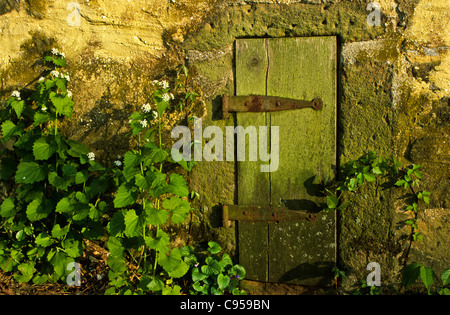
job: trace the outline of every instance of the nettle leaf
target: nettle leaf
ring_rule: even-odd
[[[130,210],[125,213],[124,219],[125,223],[126,230],[125,228],[125,234],[130,237],[132,237],[139,236],[142,232],[143,227],[145,226],[146,220],[146,216],[144,212],[140,215],[136,214],[135,210]]]
[[[16,100],[11,102],[11,105],[15,112],[16,112],[17,118],[20,118],[23,111],[25,107],[25,100],[17,101]]]
[[[117,208],[121,208],[135,203],[138,196],[138,192],[137,191],[133,186],[128,183],[123,183],[119,188],[115,197],[114,202],[114,207]]]
[[[190,211],[190,203],[177,197],[172,197],[169,199],[165,199],[162,204],[163,207],[171,211],[172,215],[171,219],[173,223],[181,223],[185,220],[188,215]]]
[[[56,92],[51,92],[49,95],[50,100],[51,100],[55,107],[58,113],[68,117],[69,118],[71,118],[73,111],[73,107],[74,103],[73,102],[67,95],[60,94],[54,93]]]
[[[37,163],[33,162],[23,162],[23,161],[19,163],[15,178],[16,183],[30,184],[41,181],[45,179],[47,170],[46,165],[42,165],[42,166]]]

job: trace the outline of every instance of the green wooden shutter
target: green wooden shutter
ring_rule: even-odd
[[[321,209],[319,203],[326,202],[319,192],[319,183],[328,175],[334,177],[336,159],[336,37],[311,37],[306,38],[252,39],[236,39],[236,95],[262,95],[283,97],[304,100],[311,100],[316,97],[322,98],[324,105],[323,110],[304,109],[275,112],[247,113],[236,113],[237,124],[244,127],[253,126],[279,126],[279,166],[275,172],[261,172],[260,165],[268,162],[246,160],[238,162],[238,204],[288,207],[290,210],[317,212]],[[281,222],[238,222],[238,239],[239,261],[247,270],[247,278],[261,281],[295,283],[304,285],[323,284],[331,273],[331,269],[335,263],[335,214],[318,213],[317,219],[313,222],[304,220]]]

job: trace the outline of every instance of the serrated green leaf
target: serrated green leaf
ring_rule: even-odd
[[[154,225],[159,225],[164,224],[167,220],[169,216],[169,214],[166,210],[162,209],[158,209],[151,207],[147,207],[146,211],[147,215],[147,224]]]
[[[164,208],[170,210],[172,215],[171,219],[175,224],[181,223],[185,220],[188,215],[190,211],[190,203],[177,197],[172,197],[168,199],[165,199],[162,205]]]
[[[404,288],[406,288],[415,282],[419,278],[420,274],[420,269],[421,265],[417,262],[413,262],[404,268],[402,278],[402,283]]]
[[[8,141],[12,137],[18,135],[20,135],[23,131],[23,127],[17,126],[11,121],[9,120],[7,120],[2,123],[2,130],[3,138],[3,142]]]
[[[123,183],[119,188],[115,197],[114,202],[114,207],[117,208],[121,208],[135,203],[138,195],[137,191],[133,188],[133,186],[128,183]]]
[[[169,273],[173,272],[174,271],[178,268],[181,263],[186,264],[182,261],[180,252],[178,248],[174,248],[168,255],[164,253],[159,253],[158,258],[159,256],[159,261],[158,259],[159,264],[163,267],[163,269]]]
[[[110,236],[117,236],[122,233],[124,232],[125,228],[124,216],[122,212],[123,211],[119,211],[115,213],[114,213],[108,225],[109,229]]]
[[[70,201],[68,197],[64,197],[57,203],[56,208],[56,212],[63,213],[67,213],[73,211],[75,208],[73,202]]]
[[[188,186],[184,177],[178,174],[172,173],[174,174],[170,174],[169,179],[169,183],[167,188],[167,192],[171,193],[180,197],[187,197],[189,193],[189,191]]]
[[[59,176],[58,176],[56,172],[50,172],[48,175],[48,179],[50,184],[54,187],[58,189],[67,190],[70,184],[67,180]]]
[[[44,180],[46,176],[46,167],[38,164],[34,162],[23,162],[23,161],[19,163],[15,177],[16,183],[30,184]]]
[[[0,215],[4,218],[8,218],[13,216],[17,213],[17,209],[15,207],[15,198],[13,197],[9,197],[4,200],[0,208]]]
[[[167,253],[169,250],[170,241],[169,237],[167,233],[160,229],[159,229],[157,233],[157,234],[156,238],[150,238],[150,237],[145,240],[147,246],[158,251],[159,252],[163,253]]]
[[[73,258],[75,258],[80,257],[83,253],[83,244],[81,240],[71,237],[69,237],[72,232],[70,232],[67,237],[62,243],[64,250],[67,254],[69,256]]]
[[[82,170],[82,171],[77,172],[75,176],[75,182],[76,184],[80,184],[84,183],[88,180],[89,176],[88,172],[86,170]]]
[[[33,126],[35,127],[43,123],[47,122],[50,118],[51,117],[47,114],[40,112],[36,111],[34,115],[34,121]]]
[[[25,283],[31,280],[33,276],[34,272],[35,263],[33,262],[26,262],[28,263],[23,263],[21,264],[17,267],[21,274],[17,274],[14,276],[15,280],[19,281],[20,282]]]
[[[66,95],[60,94],[54,93],[56,92],[51,92],[49,95],[50,100],[51,100],[55,107],[58,113],[64,115],[69,118],[71,118],[73,111],[73,101]]]
[[[448,285],[449,283],[450,285],[450,268],[448,269],[446,269],[442,274],[441,279],[443,283],[444,286]]]
[[[161,291],[164,287],[164,282],[162,281],[160,277],[156,276],[148,283],[147,287],[150,291],[155,292]]]
[[[143,190],[147,190],[149,189],[149,185],[145,177],[140,174],[136,174],[135,177],[135,183],[139,188]]]
[[[23,100],[19,101],[12,101],[11,104],[12,107],[16,113],[18,119],[19,118],[20,118],[25,107],[25,101]]]
[[[56,224],[52,229],[51,233],[52,237],[57,238],[59,239],[64,237],[69,231],[69,226],[65,226],[64,228],[61,228],[59,224]]]
[[[45,200],[36,199],[31,202],[27,207],[26,213],[27,217],[30,221],[35,221],[40,220],[47,217],[51,212],[53,210],[50,202],[44,199]]]
[[[124,218],[125,224],[125,234],[130,237],[140,236],[142,232],[142,228],[145,226],[146,220],[145,212],[140,215],[137,215],[135,211],[136,210],[128,210],[125,214]]]
[[[110,254],[116,257],[123,257],[123,254],[125,249],[120,239],[115,237],[109,237],[107,244],[108,248]]]
[[[65,274],[66,270],[66,262],[67,254],[61,251],[55,252],[56,251],[51,251],[50,253],[49,251],[48,259],[52,266],[57,277],[61,277]]]
[[[51,237],[51,236],[44,232],[42,232],[36,237],[35,241],[36,245],[44,247],[47,247],[53,244],[54,242],[54,241]]]
[[[435,274],[434,270],[430,267],[421,266],[420,269],[420,276],[424,284],[428,291],[429,291],[434,281]]]

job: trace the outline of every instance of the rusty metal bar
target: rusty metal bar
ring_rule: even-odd
[[[233,96],[223,95],[222,100],[222,104],[223,118],[225,119],[229,117],[229,112],[267,112],[287,110],[306,108],[312,108],[315,110],[321,110],[323,106],[323,102],[321,98],[316,98],[311,101],[298,100],[280,97],[254,95],[246,96]]]
[[[251,205],[224,205],[222,218],[224,227],[230,227],[230,221],[266,222],[295,221],[300,220],[315,221],[317,217],[316,214],[307,212],[278,207]]]

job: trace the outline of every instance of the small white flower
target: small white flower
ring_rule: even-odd
[[[157,80],[153,80],[152,83],[152,85],[159,85],[159,81]]]
[[[170,98],[173,99],[174,99],[174,95],[171,93],[169,93]]]
[[[94,161],[95,159],[95,154],[93,152],[89,152],[87,155],[87,157],[88,157],[90,161]]]
[[[151,105],[147,103],[148,104],[144,104],[142,107],[142,109],[145,113],[149,113],[151,110]]]
[[[171,99],[169,94],[167,93],[166,93],[162,95],[162,99],[166,102],[170,101],[170,99]]]
[[[120,167],[122,164],[122,162],[118,160],[114,161],[114,164],[118,167]]]
[[[12,92],[11,96],[15,97],[16,99],[20,101],[21,100],[21,96],[19,91],[16,90]]]
[[[55,77],[59,77],[60,75],[59,71],[55,70],[52,70],[50,74]]]
[[[58,49],[54,48],[52,48],[51,52],[53,53],[51,54],[58,55],[59,55],[59,53]]]
[[[158,112],[156,111],[152,111],[154,118],[154,119],[158,118]]]
[[[70,81],[70,77],[69,74],[66,74],[61,76],[63,77],[68,81]]]
[[[42,106],[41,110],[44,111],[48,110],[47,109],[47,107],[46,106]]]
[[[170,88],[169,87],[169,85],[167,81],[166,80],[162,80],[164,81],[161,81],[160,86],[164,89]]]
[[[38,81],[39,82],[41,82],[45,80],[45,78],[44,77],[40,77]]]
[[[72,98],[72,92],[69,90],[67,90],[67,96],[70,98]]]
[[[141,126],[144,128],[148,126],[148,123],[146,119],[145,119],[141,121],[140,122]]]

